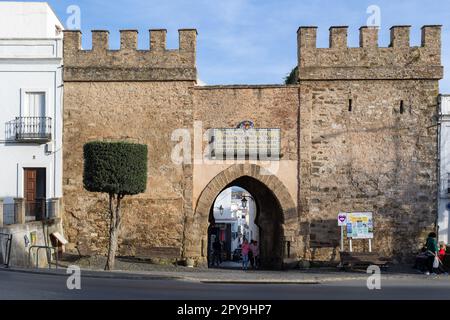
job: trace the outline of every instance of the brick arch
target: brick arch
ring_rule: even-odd
[[[186,234],[185,256],[198,257],[204,262],[206,258],[208,236],[207,232],[209,224],[211,209],[218,195],[225,189],[241,178],[249,177],[255,180],[271,191],[281,210],[280,224],[282,236],[287,236],[284,228],[285,224],[294,222],[297,218],[297,208],[287,188],[277,176],[272,174],[265,174],[262,167],[255,164],[237,164],[229,167],[221,172],[212,179],[203,190],[197,201],[193,216],[189,224],[191,227]]]
[[[287,221],[292,214],[296,207],[288,190],[277,176],[261,173],[262,167],[254,164],[237,164],[226,169],[213,178],[204,189],[200,195],[196,204],[195,216],[199,217],[209,217],[210,208],[215,199],[224,188],[240,177],[247,176],[251,177],[259,181],[272,191],[279,202],[283,212],[283,221]]]

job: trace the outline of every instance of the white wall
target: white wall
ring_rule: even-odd
[[[55,24],[61,25],[51,9],[46,3],[22,3],[0,2],[0,139],[0,198],[4,198],[6,203],[10,203],[14,197],[23,197],[23,168],[30,167],[37,167],[46,168],[46,194],[47,198],[62,197],[62,69],[62,34],[56,36],[55,29]],[[23,93],[27,90],[46,92],[46,116],[52,118],[52,140],[47,145],[42,143],[16,143],[6,134],[7,122],[12,121],[23,112],[24,104]]]
[[[232,193],[243,193],[249,196],[247,191],[238,187],[231,187],[221,192],[214,203],[214,214],[215,222],[218,223],[232,224],[232,231],[236,231],[241,228],[245,237],[250,241],[251,239],[259,241],[259,228],[256,224],[255,221],[257,213],[256,204],[252,198],[248,198],[247,206],[248,214],[245,219],[239,218],[243,215],[233,216],[231,208],[234,204],[239,210],[246,211],[242,207],[241,200],[232,200]],[[232,251],[238,247],[242,239],[237,238],[232,242],[231,249]],[[223,208],[223,214],[220,216],[219,208],[221,204]],[[249,227],[247,230],[243,227],[246,222]]]
[[[439,241],[449,242],[449,214],[450,210],[448,208],[450,201],[450,194],[448,194],[447,190],[450,186],[448,182],[448,176],[450,173],[450,96],[441,96],[440,103],[440,111],[441,115],[440,120],[441,123],[440,128],[440,141],[439,145],[440,159],[440,184],[438,200],[438,215],[439,237]]]
[[[256,224],[255,221],[257,213],[256,207],[256,203],[251,199],[250,198],[248,203],[249,211],[249,223],[248,221],[250,233],[249,236],[249,240],[255,240],[259,242],[259,228]]]
[[[17,38],[21,39],[30,38],[39,39],[56,38],[62,38],[62,33],[57,33],[55,26],[59,26],[62,30],[63,26],[48,4],[44,2],[16,2],[2,1],[0,4],[0,38]]]
[[[214,212],[213,210],[215,221],[216,219],[216,223],[227,223],[225,222],[232,219],[231,206],[231,204],[232,188],[228,188],[221,192],[216,199],[214,205]],[[219,208],[221,205],[223,208],[223,212],[221,215]]]

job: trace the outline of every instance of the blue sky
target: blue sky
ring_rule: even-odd
[[[349,46],[358,46],[358,30],[360,26],[365,25],[369,15],[366,11],[370,5],[379,5],[381,16],[380,46],[387,46],[389,42],[389,28],[393,25],[412,25],[411,40],[412,45],[420,45],[420,29],[423,24],[443,24],[443,63],[446,68],[446,80],[441,81],[441,93],[450,93],[450,33],[446,24],[450,16],[450,1],[446,0],[314,0],[228,0],[224,1],[208,0],[191,1],[171,0],[162,1],[144,0],[78,0],[50,0],[49,2],[64,24],[69,16],[66,12],[68,5],[78,5],[81,10],[81,27],[84,36],[83,46],[89,49],[91,40],[90,29],[110,29],[111,48],[119,48],[119,29],[139,29],[140,48],[146,48],[149,41],[147,30],[153,28],[168,28],[168,48],[178,47],[178,28],[196,28],[199,34],[197,63],[200,79],[208,84],[251,84],[282,83],[284,77],[296,64],[296,31],[300,25],[315,25],[319,27],[318,36],[318,45],[325,48],[328,44],[328,28],[333,25],[349,25]]]

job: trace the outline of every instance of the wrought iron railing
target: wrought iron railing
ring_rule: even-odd
[[[40,221],[52,219],[56,218],[58,216],[57,209],[58,208],[57,203],[58,200],[51,200],[43,199],[30,202],[25,200],[23,203],[24,208],[18,203],[9,203],[3,204],[3,225],[11,225],[19,223],[18,217],[22,214],[20,210],[25,210],[25,222],[34,221]]]
[[[8,268],[10,263],[11,249],[12,245],[12,241],[13,235],[8,233],[0,233],[0,265],[2,265]]]
[[[50,141],[51,137],[52,127],[51,128],[52,120],[50,117],[17,117],[14,121],[10,122],[13,132],[13,136],[16,141]]]
[[[25,221],[40,221],[45,220],[52,219],[56,217],[56,200],[47,200],[43,199],[31,202],[26,201],[24,204],[25,206]]]

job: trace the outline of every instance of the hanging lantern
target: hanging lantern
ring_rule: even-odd
[[[243,196],[241,202],[242,202],[242,206],[244,209],[247,208],[247,203],[248,201],[245,196]]]

